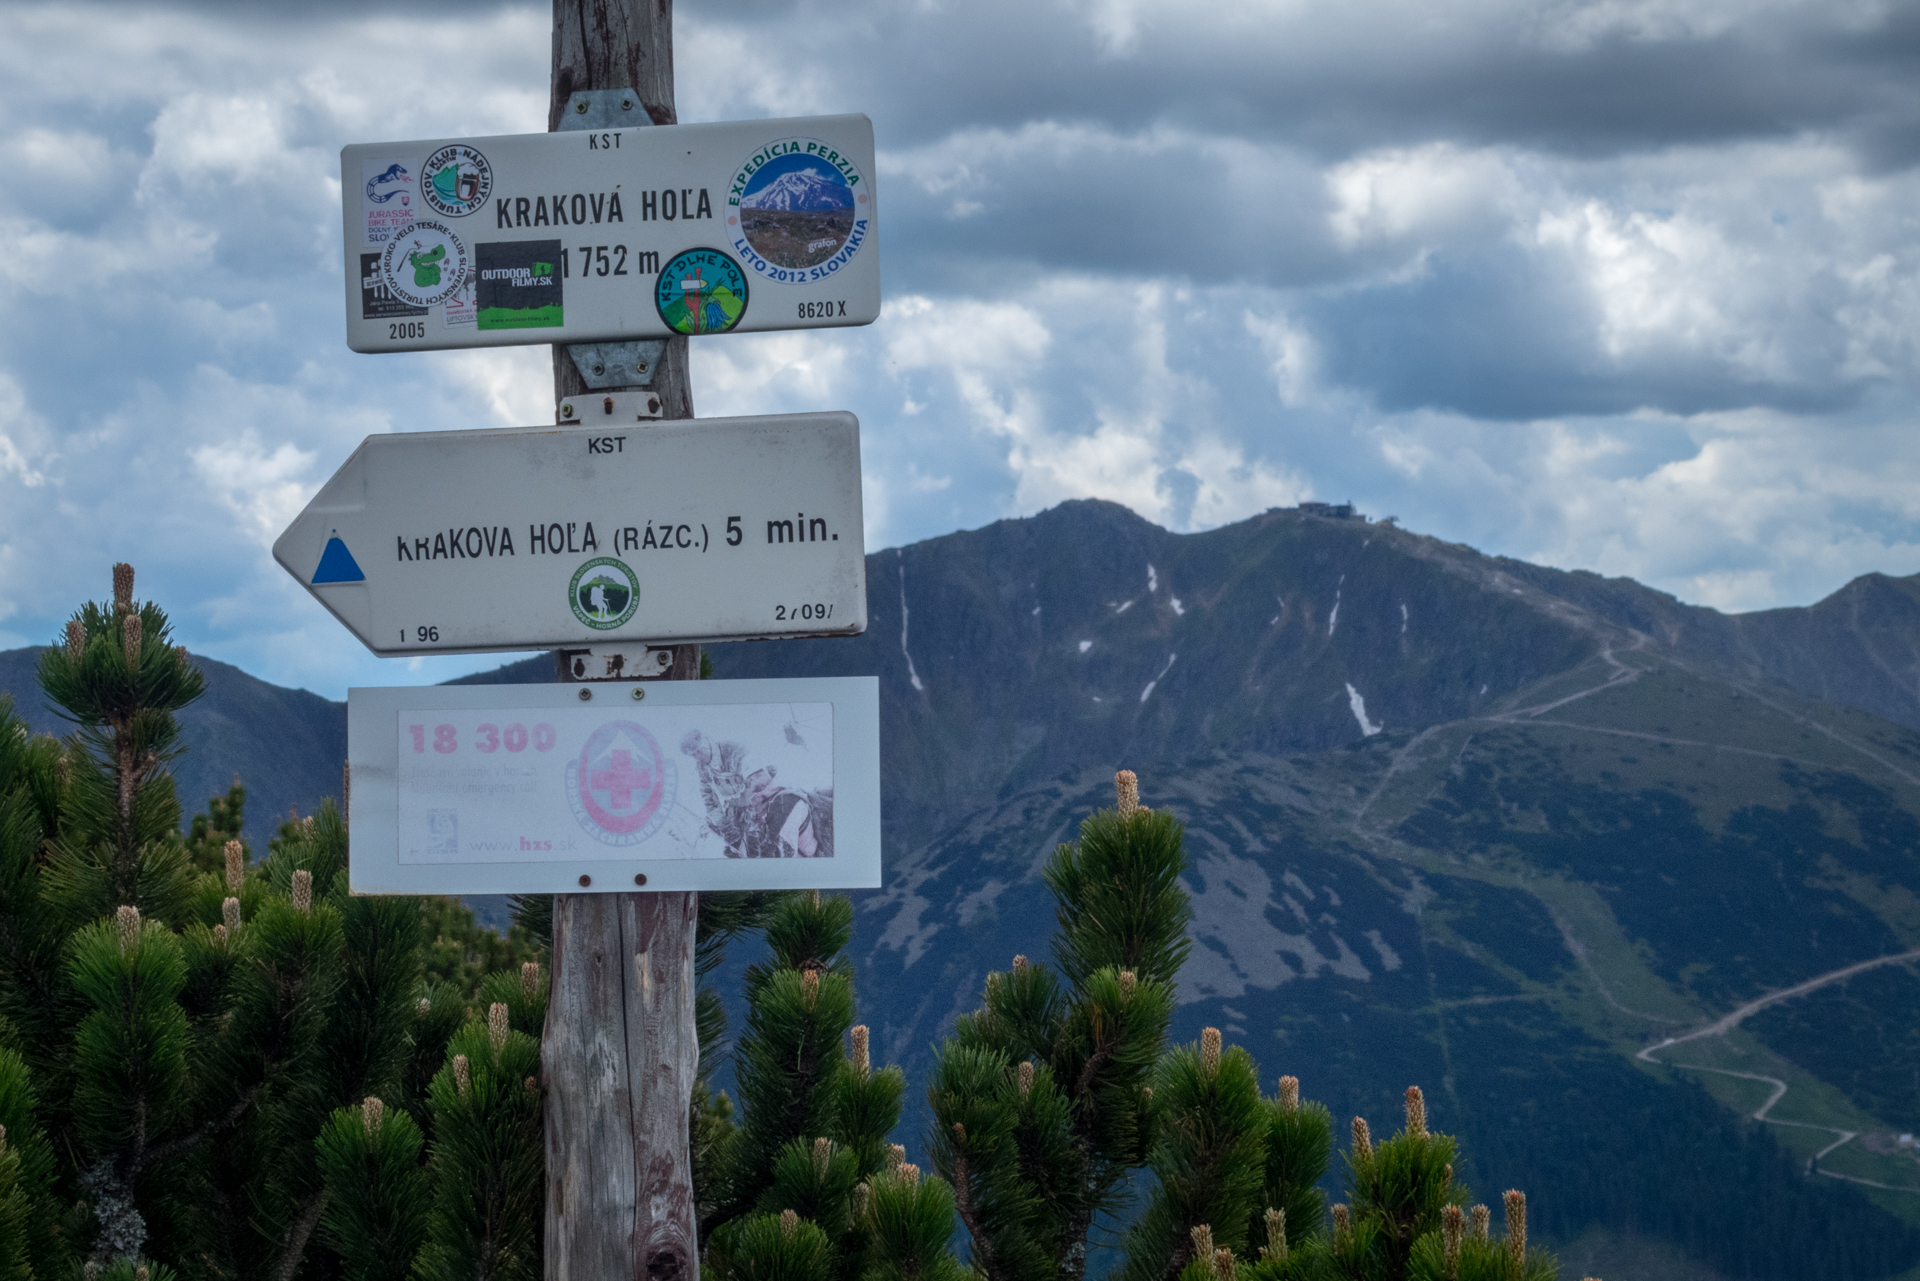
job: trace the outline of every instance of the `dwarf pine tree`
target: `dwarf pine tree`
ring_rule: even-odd
[[[384,1120],[383,1170],[398,1171],[395,1153],[411,1153],[413,1183],[472,1186],[477,1172],[424,1142],[437,1123],[454,1133],[466,1119],[459,1090],[442,1108],[436,1078],[453,1075],[447,1046],[473,1018],[461,993],[422,983],[423,915],[418,900],[349,896],[346,829],[334,805],[282,824],[265,861],[251,862],[243,838],[245,791],[237,784],[196,819],[184,841],[168,763],[180,747],[176,713],[203,690],[202,677],[155,604],[135,602],[131,567],[115,566],[111,603],[85,605],[39,662],[41,689],[77,729],[66,741],[31,737],[0,698],[0,1277],[290,1278],[357,1275],[366,1255],[365,1233],[340,1231],[334,1214],[339,1109]],[[403,1210],[381,1247],[382,1265],[402,1257],[402,1276],[428,1241],[435,1217],[398,1197]],[[532,1165],[533,1201],[539,1200],[539,1125],[513,1130],[515,1171]],[[513,1004],[537,1033],[545,991],[536,965]],[[520,1029],[505,1053],[517,1069],[531,1038]],[[521,1072],[515,1106],[539,1116]]]
[[[852,938],[852,904],[847,898],[813,893],[788,895],[773,908],[765,929],[771,957],[747,971],[748,1023],[734,1056],[742,1119],[710,1141],[710,1182],[695,1191],[706,1211],[706,1270],[733,1281],[781,1278],[802,1281],[959,1281],[965,1271],[949,1250],[955,1215],[951,1187],[904,1161],[904,1149],[888,1142],[900,1115],[906,1080],[897,1067],[874,1068],[868,1028],[856,1025],[851,966],[842,953]]]
[[[1059,846],[1043,872],[1057,902],[1053,968],[1016,956],[1010,971],[988,975],[981,1009],[963,1017],[941,1048],[929,1094],[936,1122],[929,1143],[938,1167],[954,1186],[958,1211],[972,1239],[974,1267],[995,1281],[1077,1280],[1085,1274],[1088,1240],[1096,1215],[1114,1208],[1128,1174],[1146,1161],[1150,1136],[1150,1073],[1163,1052],[1174,1003],[1174,980],[1190,948],[1185,931],[1192,912],[1178,877],[1185,870],[1181,826],[1169,815],[1140,808],[1133,774],[1118,775],[1119,805],[1087,818],[1076,843]]]

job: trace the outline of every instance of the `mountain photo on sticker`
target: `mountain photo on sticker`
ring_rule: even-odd
[[[476,246],[478,278],[477,293],[477,328],[491,330],[561,327],[564,323],[563,304],[564,277],[561,271],[561,241],[555,240],[482,243]]]
[[[855,196],[845,177],[823,159],[793,153],[774,160],[761,167],[746,184],[740,203],[740,226],[745,238],[767,261],[779,267],[798,269],[818,265],[840,250],[851,234],[855,220]]]

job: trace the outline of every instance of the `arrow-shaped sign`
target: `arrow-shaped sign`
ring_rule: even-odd
[[[867,626],[858,424],[848,412],[740,418],[369,436],[274,545],[275,559],[375,653],[511,651],[632,641],[675,642],[859,634]]]

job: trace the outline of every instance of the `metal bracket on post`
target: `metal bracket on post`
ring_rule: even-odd
[[[635,90],[629,89],[577,90],[571,95],[555,132],[601,130],[648,126],[653,123]]]
[[[662,405],[658,394],[648,391],[613,391],[602,393],[590,392],[566,398],[559,406],[558,420],[561,425],[613,427],[639,421],[656,421],[662,418]]]
[[[568,352],[587,387],[593,390],[651,385],[653,371],[665,349],[663,339],[636,342],[567,344]],[[615,130],[653,125],[636,91],[631,89],[581,90],[571,94],[556,131]]]
[[[562,648],[558,653],[563,679],[575,682],[624,681],[653,678],[664,675],[671,669],[674,655],[672,648],[654,648],[641,644],[615,644],[588,648]]]
[[[594,390],[619,387],[650,386],[655,369],[665,350],[665,339],[652,339],[627,342],[567,344],[567,349],[588,388]]]

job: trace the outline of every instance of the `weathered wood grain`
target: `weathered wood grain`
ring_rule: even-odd
[[[555,896],[551,995],[542,1050],[547,1168],[545,1278],[556,1281],[698,1281],[698,1251],[688,1142],[690,1096],[698,1060],[693,966],[698,894],[638,892]],[[549,131],[557,128],[562,108],[576,89],[635,89],[654,124],[674,124],[671,0],[555,0]],[[651,382],[668,419],[693,417],[686,338],[669,339]],[[564,346],[552,349],[556,404],[586,388]],[[682,644],[665,679],[698,679],[701,647]]]
[[[672,0],[555,0],[548,131],[556,131],[565,105],[575,90],[633,88],[654,124],[676,124],[672,43]],[[671,337],[648,386],[661,397],[664,419],[694,417],[688,366],[688,339]],[[563,346],[554,346],[555,410],[563,400],[586,392],[586,385]]]

